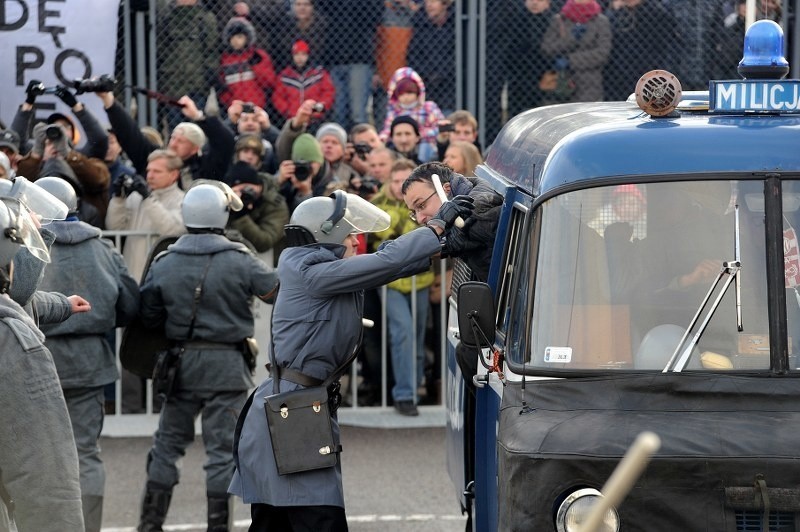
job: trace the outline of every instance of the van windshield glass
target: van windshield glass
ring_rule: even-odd
[[[706,317],[727,276],[719,272],[735,260],[735,205],[739,205],[740,280],[742,331],[737,328],[736,285],[732,281],[692,351],[685,370],[770,369],[763,197],[763,181],[701,181],[618,185],[573,192],[548,200],[540,209],[542,227],[536,269],[530,348],[526,362],[538,368],[570,370],[625,369],[662,371],[678,347],[688,327],[718,277],[722,279],[697,323]],[[785,235],[800,227],[800,211],[785,212]],[[787,301],[797,304],[794,293],[787,290]],[[762,198],[760,213],[754,196]],[[690,340],[698,330],[696,326],[688,336]],[[744,195],[752,195],[749,207]]]

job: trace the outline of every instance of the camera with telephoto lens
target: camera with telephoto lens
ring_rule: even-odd
[[[361,181],[361,183],[357,191],[358,195],[362,197],[367,198],[377,193],[381,186],[381,182],[372,177],[368,176],[364,176]]]
[[[370,153],[372,149],[370,145],[366,143],[355,143],[354,146],[355,153],[362,161],[366,161],[366,156]]]
[[[77,79],[73,81],[73,86],[76,91],[76,94],[81,94],[89,92],[113,92],[116,82],[114,78],[109,75],[105,74],[95,79]]]
[[[295,173],[294,171],[295,178],[299,181],[303,181],[307,179],[311,176],[312,172],[311,162],[307,161],[293,161],[295,168]]]
[[[242,202],[246,205],[255,203],[259,198],[259,194],[254,187],[250,186],[245,186],[242,190],[240,196]]]
[[[54,142],[62,140],[64,136],[64,132],[61,126],[55,124],[51,124],[46,127],[44,131],[46,138]]]

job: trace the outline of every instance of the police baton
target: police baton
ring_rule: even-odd
[[[442,204],[446,203],[448,200],[446,194],[443,189],[440,178],[437,174],[432,174],[432,180],[436,193]],[[464,221],[461,217],[457,217],[454,222],[454,225],[458,228],[464,228]]]

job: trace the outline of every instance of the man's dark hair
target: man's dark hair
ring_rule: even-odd
[[[422,182],[432,184],[432,175],[437,173],[442,183],[447,183],[451,181],[455,173],[449,166],[441,162],[429,162],[417,166],[403,184],[401,190],[404,195],[412,183],[417,182]]]

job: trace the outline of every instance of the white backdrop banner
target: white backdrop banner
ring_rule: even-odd
[[[61,85],[72,87],[73,80],[99,76],[104,73],[114,76],[119,0],[0,0],[0,112],[0,118],[9,128],[19,105],[25,100],[25,89],[31,80],[41,80],[47,88]],[[38,96],[36,103],[36,119],[43,120],[55,110],[71,116],[70,109],[53,94]],[[78,97],[79,101],[89,108],[104,126],[108,122],[100,100],[95,95],[87,93]]]

